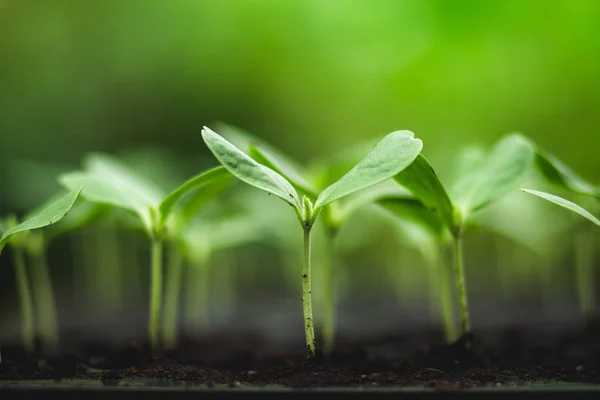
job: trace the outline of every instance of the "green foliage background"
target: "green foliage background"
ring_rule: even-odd
[[[220,0],[132,0],[70,1],[0,0],[0,160],[5,167],[0,175],[0,211],[22,213],[54,193],[60,187],[52,178],[53,169],[77,167],[83,155],[91,151],[121,153],[154,146],[171,153],[183,179],[216,163],[202,142],[201,127],[219,119],[253,132],[303,162],[318,159],[398,129],[410,129],[424,141],[424,153],[445,180],[455,157],[466,144],[490,145],[510,130],[523,132],[590,181],[600,183],[600,50],[600,2],[593,0],[510,0],[485,2],[474,0]],[[466,245],[473,292],[483,296],[502,282],[505,286],[539,290],[539,267],[526,269],[522,265],[543,265],[545,276],[558,269],[545,287],[568,286],[569,258],[548,260],[527,255],[514,256],[515,246],[501,242],[492,252],[489,238],[476,235]],[[419,272],[425,269],[412,251],[384,242],[370,254],[356,247],[350,253],[347,274],[372,292],[390,283],[379,270],[365,269],[364,264],[399,265],[402,252],[405,267],[397,281],[409,302],[423,286]],[[358,217],[348,232],[367,231],[365,243],[376,243],[386,230]],[[14,159],[35,161],[43,166],[28,174],[16,167]],[[158,180],[163,169],[158,158],[147,167]],[[260,263],[278,263],[258,248]],[[252,271],[267,279],[270,275],[257,264]],[[567,215],[550,206],[551,214]]]

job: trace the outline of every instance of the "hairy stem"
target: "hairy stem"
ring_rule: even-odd
[[[462,238],[460,236],[453,238],[454,244],[454,262],[456,285],[460,312],[461,332],[463,334],[469,333],[471,329],[467,298],[464,267],[463,264],[463,259]]]
[[[585,319],[592,319],[596,313],[596,300],[594,268],[594,234],[586,229],[582,232],[579,232],[575,238],[575,267],[577,289],[580,309]]]
[[[330,354],[334,347],[335,331],[335,307],[334,284],[334,265],[335,261],[334,248],[335,233],[327,232],[327,256],[322,277],[323,281],[323,308],[324,306],[323,315],[324,316],[322,329],[323,349],[325,354]]]
[[[316,356],[316,348],[312,307],[311,276],[311,227],[304,228],[303,252],[302,273],[302,295],[303,311],[307,354],[309,358]]]
[[[182,259],[181,254],[177,246],[170,246],[168,257],[167,272],[165,292],[165,300],[163,318],[163,336],[165,348],[170,350],[176,347],[178,339],[178,315],[179,297],[181,286]]]
[[[158,350],[159,346],[159,334],[158,336],[162,293],[162,258],[163,242],[162,238],[152,238],[151,251],[151,271],[150,304],[149,327],[149,334],[150,344],[153,351]]]
[[[44,346],[52,351],[56,351],[58,344],[58,321],[55,297],[46,258],[46,247],[43,245],[38,248],[31,250],[29,254],[31,263],[31,280],[35,305],[38,332],[41,340]]]
[[[25,259],[23,250],[19,246],[14,246],[13,250],[15,273],[16,280],[20,301],[23,345],[26,351],[29,353],[33,352],[35,345],[34,320],[33,304],[30,285],[25,264]]]

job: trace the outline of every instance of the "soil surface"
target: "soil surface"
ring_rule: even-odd
[[[152,356],[147,345],[133,342],[126,343],[120,346],[71,342],[58,356],[49,357],[41,355],[26,357],[21,348],[2,347],[3,361],[0,365],[0,381],[43,380],[93,380],[108,385],[139,381],[157,384],[166,382],[172,385],[194,385],[242,387],[257,386],[281,386],[295,388],[419,387],[445,389],[525,385],[531,382],[576,382],[584,384],[600,384],[600,324],[593,323],[580,330],[556,335],[518,330],[509,330],[502,332],[477,332],[463,337],[453,345],[445,345],[437,332],[425,332],[421,335],[386,338],[370,343],[338,343],[337,350],[328,357],[321,356],[309,361],[301,354],[283,354],[268,358],[259,356],[267,344],[256,340],[221,337],[212,341],[197,341],[183,340],[175,351]]]

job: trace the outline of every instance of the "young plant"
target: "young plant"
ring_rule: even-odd
[[[301,166],[289,156],[268,143],[242,130],[223,123],[218,123],[218,130],[222,132],[224,138],[239,148],[247,149],[248,155],[261,164],[268,167],[286,179],[300,195],[305,196],[313,203],[317,200],[319,193],[339,180],[344,174],[358,163],[366,153],[376,145],[376,141],[370,140],[366,142],[352,147],[328,159],[316,163],[306,169]],[[335,330],[334,267],[336,238],[340,230],[354,212],[374,201],[375,198],[385,193],[390,194],[399,192],[397,188],[392,189],[378,186],[345,197],[325,205],[321,214],[321,218],[325,231],[325,244],[323,248],[324,253],[321,274],[323,310],[322,327],[320,331],[322,340],[322,350],[326,355],[332,351],[334,344]],[[289,254],[289,248],[296,240],[283,232],[277,237],[286,243],[280,243]],[[282,231],[287,228],[276,226],[272,228]],[[290,254],[285,258],[289,259],[295,254]]]
[[[434,234],[441,238],[448,234],[453,248],[456,286],[460,316],[461,334],[468,334],[471,330],[471,326],[467,298],[462,246],[465,227],[473,213],[490,205],[511,191],[532,164],[535,152],[533,144],[529,140],[518,134],[509,134],[502,138],[495,146],[487,157],[473,169],[466,169],[463,175],[454,186],[450,196],[425,157],[419,155],[409,167],[394,177],[395,181],[412,193],[415,198],[399,197],[387,197],[379,202],[402,218],[413,218],[421,224],[426,224]]]
[[[350,194],[385,181],[399,173],[415,159],[422,149],[422,142],[410,131],[395,131],[383,138],[367,156],[339,180],[319,193],[314,203],[306,194],[300,197],[291,182],[269,166],[263,165],[205,126],[202,132],[204,141],[219,162],[241,181],[278,197],[290,205],[294,210],[303,230],[302,288],[302,297],[305,335],[308,357],[316,356],[316,348],[312,309],[311,276],[311,235],[312,229],[319,215],[326,206],[339,199]],[[258,157],[262,153],[254,152]],[[260,160],[266,162],[267,158]]]
[[[215,168],[196,175],[169,193],[165,192],[137,174],[116,159],[107,155],[94,154],[86,158],[84,170],[62,175],[58,180],[67,187],[83,185],[82,196],[90,201],[113,206],[128,211],[137,216],[151,244],[151,273],[149,319],[148,333],[151,347],[155,351],[160,348],[159,329],[163,287],[163,250],[165,238],[178,236],[191,217],[204,205],[209,196],[215,196],[220,192],[214,188],[221,188],[230,182],[231,175],[222,167]]]
[[[33,351],[35,338],[34,333],[34,312],[31,291],[29,285],[29,281],[23,253],[23,249],[27,239],[26,235],[30,231],[49,226],[61,220],[71,209],[82,191],[82,187],[78,187],[34,212],[27,215],[21,223],[17,223],[15,218],[8,222],[5,230],[0,237],[0,255],[6,244],[10,245],[13,251],[16,281],[20,299],[23,343],[25,349],[29,352]]]

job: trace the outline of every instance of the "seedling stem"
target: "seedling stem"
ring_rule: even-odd
[[[151,299],[150,306],[149,329],[149,336],[151,347],[155,350],[159,348],[159,341],[158,332],[161,303],[162,289],[162,263],[163,241],[161,237],[153,237],[151,243]]]
[[[312,303],[311,280],[311,236],[312,226],[305,226],[304,231],[303,252],[302,275],[302,297],[305,332],[306,343],[307,347],[308,357],[314,357],[316,353],[316,347],[313,320]]]
[[[460,234],[453,238],[454,249],[454,263],[456,283],[460,313],[461,325],[462,334],[470,332],[471,328],[466,291],[466,286],[463,259],[462,238]]]

